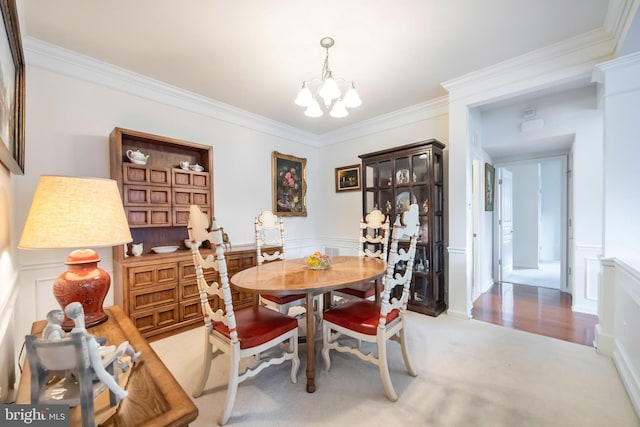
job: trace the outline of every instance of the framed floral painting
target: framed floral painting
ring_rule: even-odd
[[[281,216],[307,216],[306,201],[306,159],[284,154],[274,151],[272,154],[272,209],[275,214]]]

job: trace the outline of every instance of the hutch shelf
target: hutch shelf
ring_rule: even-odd
[[[447,291],[444,273],[444,222],[443,153],[444,145],[435,139],[431,139],[394,148],[361,155],[363,180],[363,215],[376,208],[389,216],[390,224],[412,204],[418,204],[420,216],[420,227],[408,306],[410,310],[433,316],[437,316],[447,308]]]

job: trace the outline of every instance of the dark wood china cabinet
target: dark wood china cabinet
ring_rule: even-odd
[[[445,280],[444,233],[444,219],[443,154],[444,144],[433,138],[432,139],[361,155],[363,184],[362,188],[363,206],[363,216],[375,208],[388,215],[391,223],[412,204],[417,204],[419,208],[420,227],[408,306],[410,310],[433,316],[437,316],[447,308],[447,290]]]

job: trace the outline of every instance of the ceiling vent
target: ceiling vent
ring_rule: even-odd
[[[523,120],[520,127],[522,132],[528,132],[543,129],[544,127],[544,120],[540,118],[537,118],[536,109],[535,107],[526,107],[523,111],[522,116]]]

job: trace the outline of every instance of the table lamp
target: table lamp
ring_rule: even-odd
[[[65,262],[69,269],[54,280],[53,293],[62,309],[71,302],[79,302],[83,305],[86,327],[96,326],[109,318],[103,310],[103,303],[110,287],[110,278],[107,272],[96,266],[100,259],[94,250],[81,248],[115,246],[130,242],[132,238],[116,181],[108,179],[55,176],[46,176],[42,175],[39,181],[18,247],[24,249],[80,248],[70,252]],[[69,331],[75,325],[71,319],[65,318],[62,327]]]

